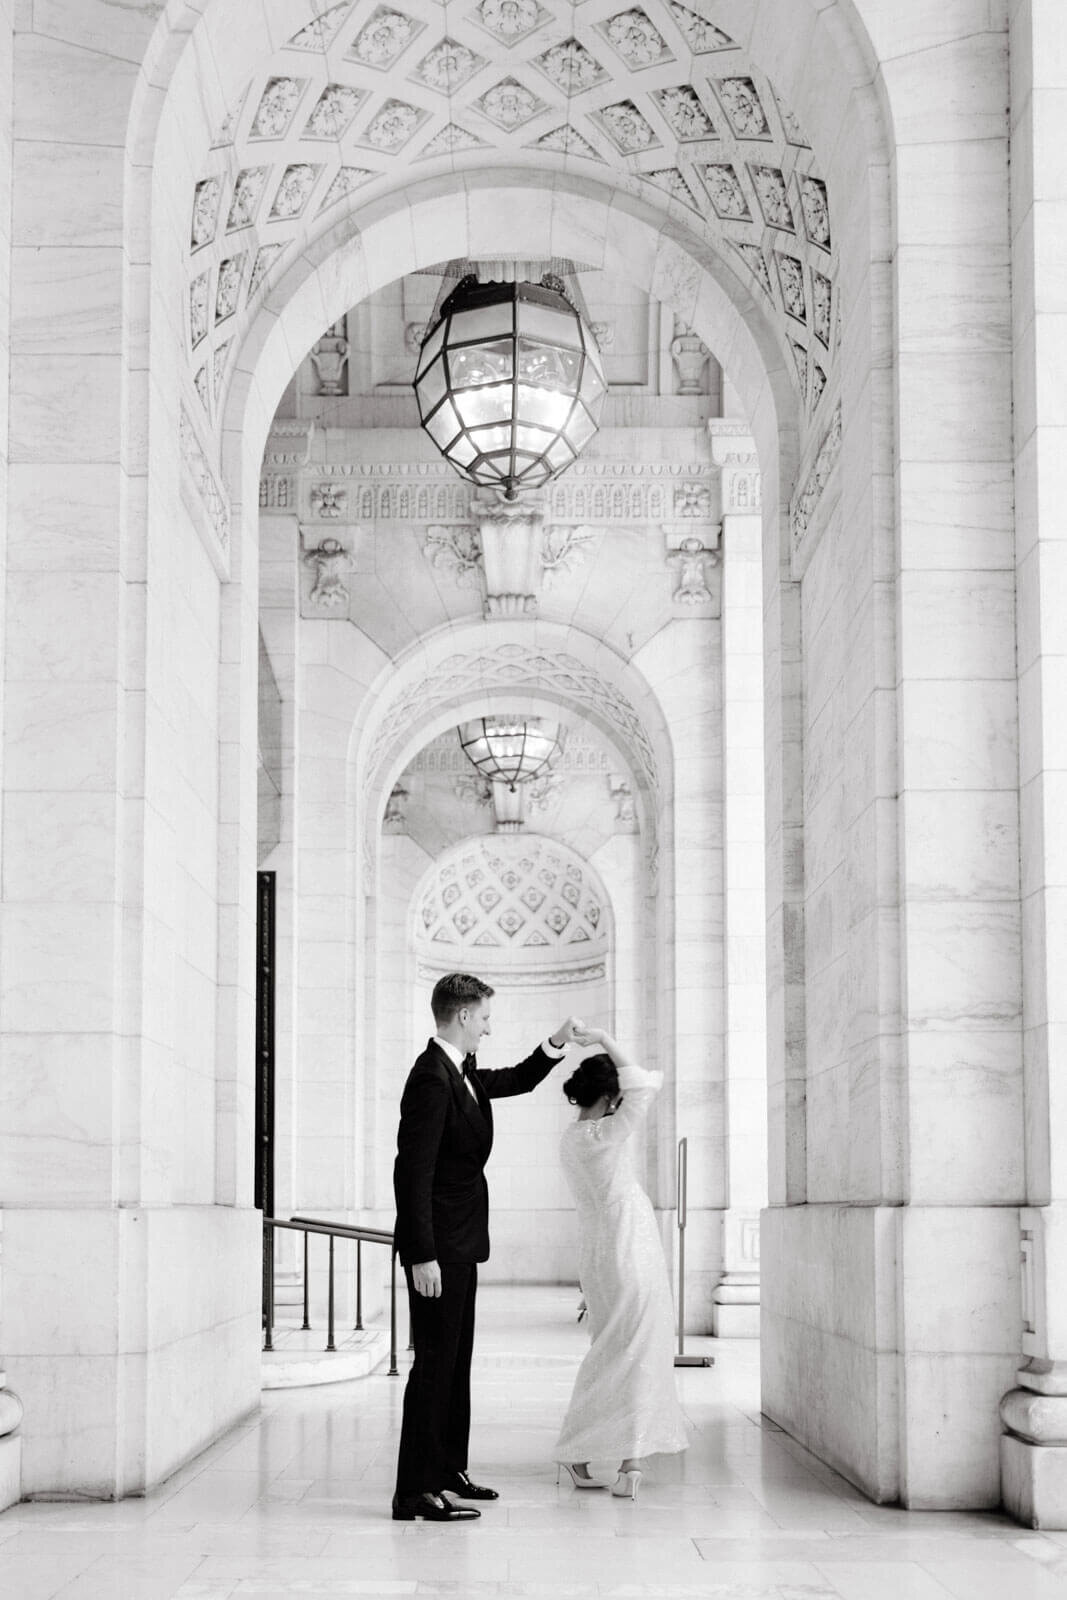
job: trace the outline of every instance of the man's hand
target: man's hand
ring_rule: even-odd
[[[550,1042],[555,1048],[560,1049],[565,1045],[575,1041],[578,1033],[583,1030],[583,1024],[580,1019],[570,1016],[549,1036]]]
[[[413,1284],[416,1292],[424,1297],[437,1298],[441,1296],[441,1273],[439,1264],[435,1259],[425,1263],[414,1264],[412,1268]]]

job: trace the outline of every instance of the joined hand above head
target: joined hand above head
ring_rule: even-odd
[[[574,1042],[582,1048],[597,1045],[604,1048],[610,1044],[610,1037],[605,1029],[587,1027],[579,1022],[576,1026],[573,1036]]]
[[[550,1036],[550,1041],[556,1049],[561,1049],[564,1045],[577,1041],[578,1033],[582,1030],[584,1025],[579,1018],[570,1015],[556,1028]]]

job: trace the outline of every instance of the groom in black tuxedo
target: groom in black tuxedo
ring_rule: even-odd
[[[483,1171],[494,1141],[491,1099],[530,1092],[551,1072],[572,1039],[577,1020],[569,1018],[522,1063],[506,1069],[478,1072],[474,1051],[490,1030],[491,986],[468,974],[449,974],[435,985],[431,1005],[437,1031],[410,1071],[402,1097],[394,1180],[397,1214],[394,1246],[405,1268],[409,1291],[414,1357],[405,1392],[393,1518],[399,1520],[462,1521],[480,1516],[474,1507],[457,1505],[449,1494],[464,1500],[497,1500],[497,1491],[472,1483],[467,1474],[470,1421],[470,1369],[474,1330],[477,1264],[489,1258],[488,1193]]]

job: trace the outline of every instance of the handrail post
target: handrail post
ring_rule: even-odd
[[[263,1233],[263,1315],[265,1334],[263,1352],[273,1352],[272,1332],[274,1287],[273,1282],[273,1258],[274,1230],[272,1224],[265,1219]]]
[[[391,1254],[390,1316],[390,1358],[389,1377],[398,1376],[397,1355],[397,1295],[396,1272],[396,1254],[394,1250]]]
[[[329,1236],[329,1271],[328,1294],[328,1339],[326,1347],[326,1352],[336,1352],[334,1332],[335,1297],[334,1270],[334,1251],[335,1239],[332,1232]]]
[[[674,1358],[674,1366],[679,1367],[711,1367],[714,1363],[714,1357],[684,1353],[685,1323],[685,1234],[687,1223],[687,1195],[688,1179],[687,1138],[683,1137],[678,1143],[677,1201],[679,1266],[678,1281],[678,1350]]]
[[[302,1331],[310,1331],[309,1312],[309,1233],[304,1229],[303,1234],[303,1318]]]
[[[362,1240],[357,1238],[357,1272],[356,1295],[356,1314],[355,1331],[363,1331],[362,1308]]]

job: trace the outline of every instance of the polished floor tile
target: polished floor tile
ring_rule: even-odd
[[[499,1487],[502,1498],[476,1522],[460,1527],[393,1523],[389,1513],[403,1384],[381,1375],[338,1385],[266,1393],[262,1409],[145,1499],[111,1504],[25,1503],[0,1516],[0,1600],[293,1600],[297,1597],[436,1597],[441,1600],[872,1600],[1067,1600],[1067,1535],[1034,1534],[990,1513],[917,1513],[875,1505],[759,1414],[758,1349],[750,1342],[706,1342],[717,1358],[715,1368],[678,1371],[680,1394],[694,1433],[688,1453],[650,1463],[637,1504],[557,1484],[551,1450],[586,1337],[575,1323],[572,1290],[482,1289],[475,1375],[472,1474]]]

